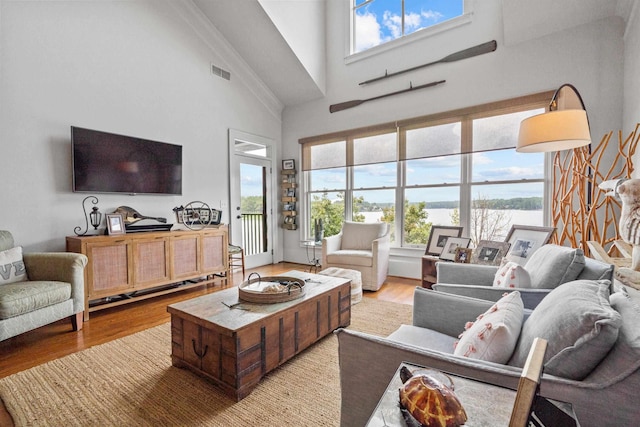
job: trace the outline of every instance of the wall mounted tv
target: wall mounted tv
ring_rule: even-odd
[[[71,126],[73,178],[73,192],[110,193],[182,195],[182,146]]]

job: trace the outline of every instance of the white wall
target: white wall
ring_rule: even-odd
[[[324,92],[326,86],[325,35],[327,28],[325,17],[325,0],[310,0],[293,2],[288,0],[259,0],[259,2],[276,26],[318,87]]]
[[[128,205],[149,216],[163,216],[175,223],[172,208],[197,199],[219,208],[219,200],[228,200],[227,132],[233,128],[281,141],[281,122],[255,96],[232,69],[231,81],[212,76],[209,65],[229,66],[210,40],[206,42],[197,36],[193,26],[184,22],[168,2],[150,1],[5,1],[0,2],[0,145],[2,149],[0,171],[3,199],[0,215],[0,228],[11,230],[17,242],[28,250],[64,250],[66,235],[73,235],[74,226],[85,225],[81,203],[86,194],[71,192],[70,125],[78,126],[183,145],[183,196],[154,196],[98,195],[100,211],[109,212],[121,205]],[[223,221],[228,223],[228,212],[224,212]]]
[[[636,124],[640,123],[640,19],[640,1],[635,1],[632,10],[631,16],[628,22],[624,37],[625,52],[624,57],[624,105],[623,134],[625,137],[635,129]],[[634,165],[640,165],[640,153],[637,152],[634,158]],[[633,174],[635,178],[640,178],[640,170],[636,169]]]
[[[433,37],[346,65],[343,59],[347,27],[345,2],[327,2],[327,22],[331,23],[327,36],[327,98],[285,109],[283,116],[283,157],[300,158],[299,138],[461,108],[557,88],[564,83],[573,83],[582,94],[589,114],[593,138],[597,141],[610,129],[619,129],[622,124],[622,101],[623,21],[619,18],[610,18],[541,38],[506,47],[503,43],[500,0],[476,2],[472,23]],[[358,86],[361,81],[384,74],[385,68],[391,72],[433,61],[454,52],[494,38],[499,45],[495,52],[463,61],[437,65],[367,86]],[[365,103],[355,108],[331,114],[328,105],[355,99],[363,99],[408,88],[411,81],[414,86],[445,78],[446,83],[436,87]],[[390,272],[393,276],[420,277],[419,251],[402,250],[403,254],[416,257],[409,267],[406,259],[391,257]],[[291,261],[306,262],[304,254],[299,248],[303,230],[284,232],[284,258]]]

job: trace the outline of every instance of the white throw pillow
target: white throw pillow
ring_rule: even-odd
[[[461,356],[504,364],[509,360],[514,350],[519,337],[523,321],[524,307],[519,291],[514,291],[505,295],[488,310],[477,318],[475,322],[468,322],[463,333],[459,336],[460,340],[455,344],[454,355]]]
[[[28,280],[22,256],[22,247],[19,246],[0,252],[0,285]]]
[[[494,276],[493,287],[518,288],[531,288],[531,281],[529,273],[520,265],[514,262],[510,261],[501,266]]]

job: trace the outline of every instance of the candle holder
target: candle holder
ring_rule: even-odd
[[[102,214],[99,210],[97,206],[92,207],[92,211],[88,214],[86,209],[85,202],[90,199],[95,206],[98,202],[97,197],[93,196],[87,196],[82,203],[83,210],[85,217],[85,229],[86,230],[82,231],[82,227],[78,226],[74,228],[74,233],[79,236],[84,236],[88,231],[89,221],[96,231],[101,223],[102,218]]]

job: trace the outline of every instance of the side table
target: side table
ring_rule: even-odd
[[[422,271],[421,275],[422,287],[425,288],[431,289],[433,284],[437,283],[437,276],[436,263],[441,260],[439,257],[430,255],[423,255],[422,258]]]
[[[302,242],[306,248],[307,254],[307,258],[311,266],[310,267],[309,272],[317,273],[319,268],[321,267],[321,258],[318,257],[316,253],[316,249],[319,248],[322,250],[322,241],[317,242],[313,240],[307,240]],[[309,252],[311,247],[311,253]]]
[[[466,412],[468,420],[465,426],[476,427],[482,427],[511,426],[510,422],[517,396],[517,391],[448,373],[447,374],[453,383],[455,393]],[[405,421],[399,406],[399,390],[402,384],[399,373],[404,365],[414,373],[418,373],[422,370],[439,371],[403,361],[395,373],[365,427],[378,427],[401,426],[407,425]],[[576,427],[580,426],[571,404],[552,400],[537,396],[533,402],[531,418],[537,422],[529,425],[552,427],[560,426],[567,427]]]
[[[464,408],[468,418],[467,425],[487,427],[508,426],[512,409],[515,401],[516,391],[449,374],[448,374],[454,385],[454,391]],[[399,407],[399,389],[402,384],[399,374],[401,368],[405,366],[415,373],[425,369],[424,367],[406,362],[402,362],[386,389],[368,422],[365,427],[401,426],[406,425]]]

